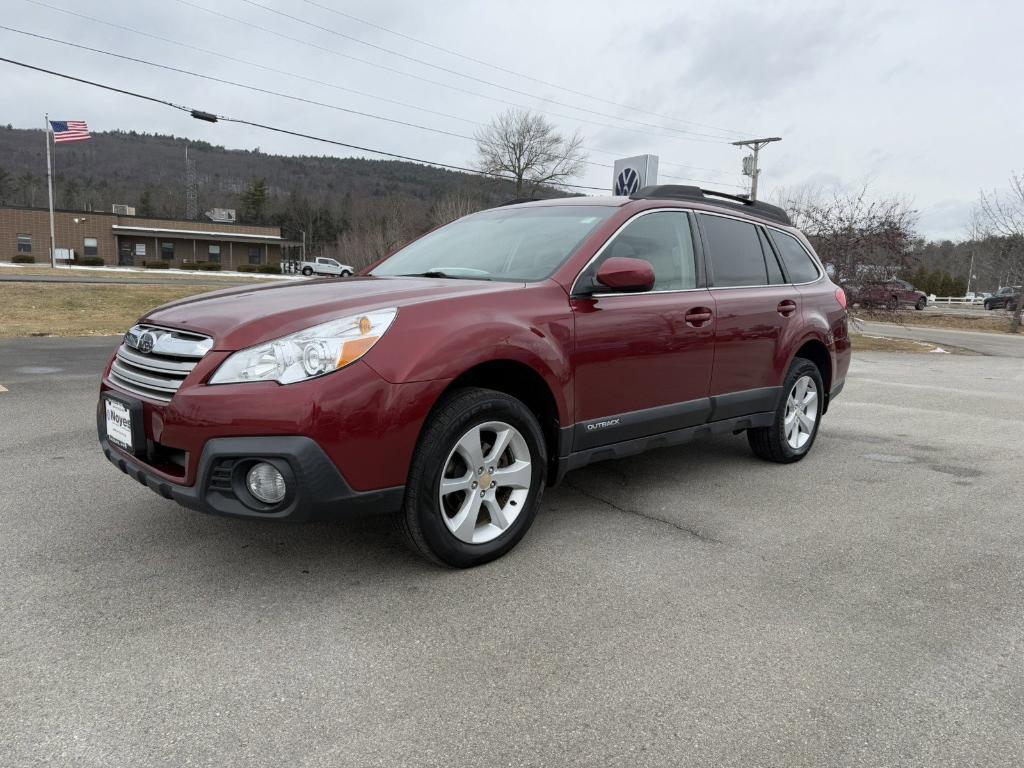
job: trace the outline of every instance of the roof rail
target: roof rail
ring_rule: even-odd
[[[741,207],[744,213],[791,226],[792,222],[785,210],[777,206],[759,201],[752,201],[747,198],[726,193],[702,189],[696,186],[682,185],[659,185],[643,187],[631,195],[630,199],[638,200],[657,199],[688,200],[733,209]]]

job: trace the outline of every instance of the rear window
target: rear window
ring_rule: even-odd
[[[708,240],[714,287],[763,286],[768,284],[768,276],[757,229],[753,224],[717,216],[701,215],[702,224]]]
[[[771,234],[774,241],[778,247],[791,281],[795,283],[805,283],[815,281],[819,276],[819,271],[810,255],[797,239],[787,234],[773,230]]]

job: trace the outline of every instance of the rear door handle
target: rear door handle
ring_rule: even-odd
[[[710,322],[713,316],[711,309],[704,307],[696,307],[686,312],[684,319],[686,324],[692,327],[700,327],[706,323]]]
[[[791,300],[787,299],[780,302],[777,307],[779,314],[785,317],[788,317],[795,313],[797,309],[796,303]]]

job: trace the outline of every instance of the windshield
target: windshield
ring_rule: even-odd
[[[616,207],[580,205],[492,209],[460,219],[428,234],[394,254],[370,273],[376,276],[410,275],[524,282],[538,281],[549,277],[598,225],[613,214]]]

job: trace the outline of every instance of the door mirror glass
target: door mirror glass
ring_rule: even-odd
[[[650,290],[655,285],[655,275],[654,270],[650,262],[641,259],[620,257],[610,257],[602,263],[596,275],[597,283],[614,291],[627,292],[638,292]]]

